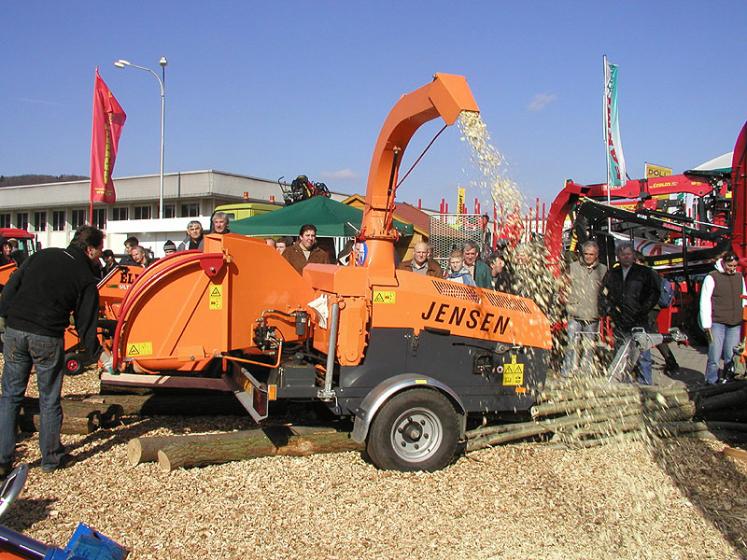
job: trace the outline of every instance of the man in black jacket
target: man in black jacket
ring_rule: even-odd
[[[635,251],[631,242],[623,242],[617,246],[616,253],[620,266],[608,270],[602,282],[601,299],[602,312],[612,319],[616,346],[619,348],[630,335],[633,328],[639,327],[646,329],[649,325],[648,315],[657,303],[660,295],[660,289],[650,269],[635,263]],[[641,353],[638,364],[640,381],[649,385],[653,383],[651,354],[649,350]]]
[[[97,284],[93,263],[102,255],[104,234],[92,226],[81,226],[67,249],[47,248],[31,256],[11,277],[3,292],[0,301],[0,332],[4,332],[4,365],[0,403],[0,476],[6,476],[10,470],[15,448],[15,428],[17,414],[25,393],[32,366],[36,367],[41,419],[39,443],[42,457],[41,465],[43,472],[51,472],[60,467],[64,461],[65,451],[60,439],[62,413],[60,400],[63,375],[64,351],[63,336],[73,314],[76,328],[82,343],[85,363],[95,362],[101,350],[97,338],[98,297]]]

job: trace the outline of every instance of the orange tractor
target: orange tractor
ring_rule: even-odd
[[[322,402],[336,415],[354,420],[352,438],[366,445],[368,454],[376,466],[404,470],[433,470],[447,465],[459,450],[470,414],[526,411],[533,403],[532,391],[544,382],[551,339],[549,322],[533,301],[504,293],[475,288],[394,268],[394,245],[397,235],[392,223],[399,166],[410,139],[422,124],[439,117],[451,126],[463,111],[479,111],[464,77],[437,73],[432,82],[402,97],[392,109],[380,133],[371,163],[361,235],[369,250],[363,266],[307,265],[301,276],[275,251],[260,241],[236,235],[206,235],[203,252],[183,252],[164,258],[145,270],[125,296],[120,309],[113,342],[113,373],[104,374],[101,382],[160,386],[216,388],[232,391],[257,422],[267,418],[273,402],[289,399]]]

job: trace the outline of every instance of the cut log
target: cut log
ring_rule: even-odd
[[[741,380],[737,380],[727,383],[712,385],[704,385],[690,390],[691,394],[696,398],[707,398],[718,395],[741,390],[747,388],[747,381]]]
[[[180,467],[200,466],[274,455],[297,456],[306,456],[316,453],[327,453],[361,449],[360,445],[352,441],[347,432],[337,432],[333,428],[319,427],[290,427],[278,426],[220,434],[142,437],[131,440],[128,444],[128,462],[133,465],[156,460],[164,471],[170,471]]]
[[[697,411],[700,414],[705,414],[712,411],[737,407],[747,405],[747,389],[741,389],[739,390],[720,394],[699,400],[698,402]]]
[[[148,462],[153,462],[157,461],[157,456],[158,450],[169,443],[174,441],[174,436],[153,436],[149,437],[140,437],[131,439],[128,443],[127,448],[127,456],[129,464],[133,466]]]
[[[64,418],[84,418],[94,413],[99,415],[99,426],[103,427],[117,425],[121,417],[121,407],[114,405],[108,405],[68,399],[62,398],[61,403]],[[22,413],[31,416],[35,414],[39,414],[40,407],[38,398],[25,397],[21,407]]]
[[[61,427],[61,433],[68,435],[87,435],[97,430],[101,425],[101,418],[100,413],[94,411],[85,416],[70,416],[64,415]],[[21,431],[31,433],[38,432],[40,427],[41,419],[40,414],[28,414],[23,412],[18,416],[19,426]]]
[[[726,456],[736,459],[743,463],[747,464],[747,451],[740,449],[736,449],[731,447],[727,447],[721,452]]]

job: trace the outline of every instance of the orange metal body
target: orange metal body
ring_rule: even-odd
[[[296,341],[294,319],[283,314],[302,308],[315,297],[313,290],[276,251],[260,240],[231,234],[205,236],[204,252],[193,251],[177,253],[160,260],[146,270],[127,294],[120,311],[120,318],[114,342],[114,364],[131,362],[137,371],[148,373],[166,370],[190,372],[203,370],[212,359],[233,351],[257,352],[252,341],[257,319],[265,312],[268,324],[277,328],[284,341]]]
[[[255,345],[254,334],[259,324],[276,328],[284,343],[310,338],[313,348],[326,355],[331,334],[310,302],[325,295],[328,315],[336,302],[340,309],[335,361],[342,366],[355,366],[364,360],[371,329],[411,328],[417,333],[426,328],[458,336],[549,350],[551,346],[549,322],[534,303],[523,298],[394,270],[394,243],[397,237],[392,221],[399,163],[410,138],[425,122],[440,117],[448,124],[453,124],[462,111],[479,111],[464,77],[437,73],[431,83],[401,98],[387,117],[378,139],[371,164],[361,235],[368,243],[368,258],[363,267],[308,264],[300,277],[282,257],[262,241],[231,234],[206,236],[203,252],[178,253],[156,263],[139,278],[122,303],[114,345],[114,364],[122,371],[129,365],[137,372],[202,372],[214,358],[242,356],[261,359],[270,367],[278,363],[279,350],[262,352]],[[310,315],[310,329],[302,335],[296,334],[294,318],[284,314],[302,310]]]
[[[13,272],[18,269],[15,263],[10,263],[0,267],[0,286],[4,286],[8,281]]]
[[[120,307],[127,291],[131,286],[144,271],[143,267],[131,266],[121,266],[111,271],[98,285],[99,301],[99,319],[114,321],[118,320]],[[79,338],[74,326],[69,326],[64,333],[64,344],[65,352],[68,353],[75,350],[79,343]],[[104,346],[108,346],[101,333],[99,334],[100,343]]]
[[[463,111],[480,112],[464,76],[436,73],[431,83],[401,97],[389,114],[381,130],[373,154],[369,175],[361,233],[361,238],[367,239],[368,249],[367,265],[370,271],[370,278],[374,283],[392,285],[394,281],[394,244],[398,236],[392,225],[399,166],[408,143],[419,127],[431,120],[441,117],[447,125],[452,125]]]

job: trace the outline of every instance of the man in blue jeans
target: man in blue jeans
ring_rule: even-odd
[[[65,457],[65,451],[60,439],[62,412],[60,400],[63,376],[64,352],[63,336],[72,312],[76,328],[84,348],[84,363],[91,363],[96,360],[101,350],[97,337],[98,295],[94,264],[102,255],[104,234],[92,226],[81,226],[66,249],[48,248],[32,255],[10,278],[0,297],[0,333],[4,332],[4,364],[0,402],[0,477],[5,477],[11,470],[16,441],[16,418],[26,390],[32,366],[36,368],[41,416],[39,442],[42,457],[41,464],[43,472],[52,472],[63,465]]]
[[[700,321],[709,343],[705,380],[707,384],[715,384],[722,378],[719,374],[720,361],[723,357],[724,369],[732,362],[734,346],[739,344],[741,336],[742,312],[745,301],[741,296],[747,293],[742,275],[737,273],[738,259],[736,254],[729,250],[716,264],[715,269],[706,276],[702,284],[700,302]]]

